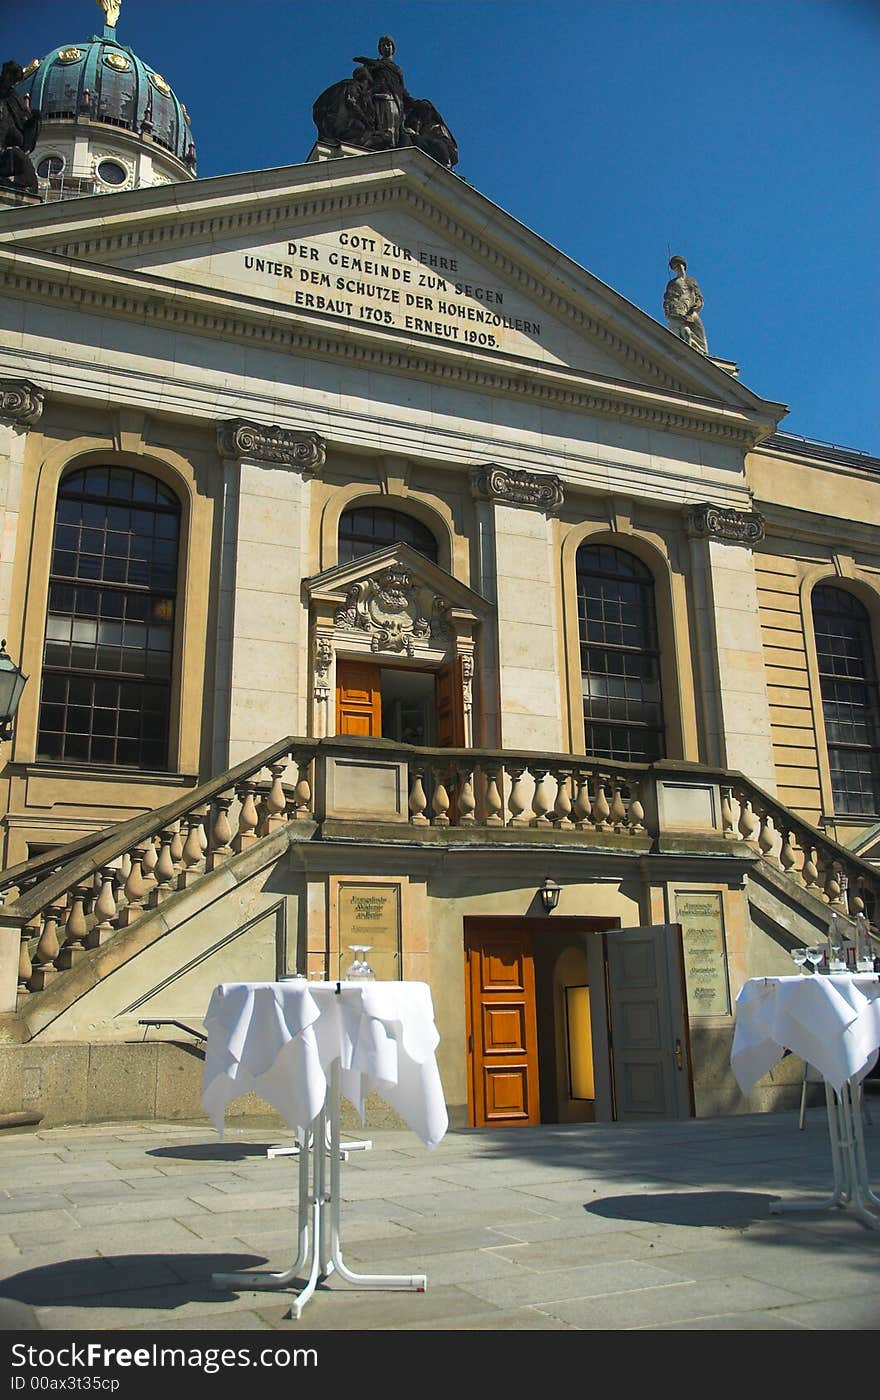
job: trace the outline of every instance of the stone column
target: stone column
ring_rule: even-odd
[[[686,507],[685,516],[690,545],[697,631],[698,691],[709,763],[739,770],[773,795],[776,785],[770,716],[752,549],[764,536],[764,521],[759,513],[702,504]]]
[[[218,637],[218,688],[228,696],[228,715],[222,728],[225,753],[216,755],[224,767],[234,765],[285,736],[299,732],[305,725],[302,658],[307,646],[308,620],[302,601],[304,515],[308,507],[306,479],[320,472],[325,460],[325,446],[319,435],[236,420],[218,425],[218,448],[230,466],[227,482],[227,510],[224,521],[221,615]]]
[[[561,751],[563,730],[560,656],[558,584],[560,569],[553,538],[552,514],[563,502],[562,486],[558,477],[489,465],[472,470],[471,479],[483,533],[492,537],[493,549],[486,542],[482,554],[486,573],[491,562],[494,578],[480,578],[480,585],[495,602],[497,634],[497,692],[500,703],[499,743],[503,748]]]

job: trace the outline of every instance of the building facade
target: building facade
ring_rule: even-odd
[[[11,1107],[39,1106],[49,1120],[197,1113],[199,1069],[172,1023],[144,1032],[145,1019],[199,1026],[214,984],[306,973],[338,977],[362,943],[379,975],[428,981],[438,1016],[441,1071],[453,1121],[495,1125],[734,1112],[789,1103],[801,1080],[786,1062],[746,1100],[728,1071],[735,996],[746,977],[791,971],[790,949],[877,913],[880,765],[876,656],[880,655],[880,461],[780,432],[784,406],[755,396],[731,370],[637,309],[415,146],[369,151],[318,145],[302,165],[49,202],[12,196],[0,214],[0,474],[3,515],[0,604],[8,648],[28,677],[11,741],[2,747],[1,1077]]]

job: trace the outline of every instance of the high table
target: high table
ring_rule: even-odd
[[[849,1206],[863,1223],[880,1230],[880,1218],[870,1207],[880,1205],[869,1183],[862,1120],[862,1080],[877,1061],[880,1044],[880,977],[875,973],[857,973],[754,978],[745,983],[736,998],[736,1022],[730,1065],[744,1094],[781,1059],[787,1048],[819,1071],[824,1079],[832,1158],[833,1188],[830,1195],[817,1201],[773,1202],[771,1212],[826,1209]]]
[[[334,1273],[360,1287],[426,1290],[426,1275],[362,1275],[354,1272],[343,1262],[340,1239],[340,1093],[345,1095],[362,1116],[367,1095],[375,1089],[430,1149],[440,1143],[449,1125],[435,1054],[439,1042],[429,987],[425,983],[365,981],[317,982],[294,979],[281,982],[229,983],[215,987],[204,1022],[207,1036],[202,1103],[222,1136],[226,1103],[252,1090],[277,1108],[299,1140],[298,1253],[290,1267],[280,1272],[250,1271],[212,1275],[215,1286],[275,1289],[289,1286],[310,1260],[305,1285],[292,1301],[290,1315],[298,1319],[321,1278]]]

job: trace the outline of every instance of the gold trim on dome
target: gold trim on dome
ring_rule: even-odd
[[[186,108],[185,104],[181,103],[181,108],[185,121],[188,126],[191,125],[191,120],[188,112]]]
[[[22,76],[25,77],[29,76],[39,68],[41,60],[39,58],[35,58],[30,61],[30,63],[24,68]]]
[[[82,58],[83,54],[82,50],[76,47],[70,47],[60,51],[58,55],[58,61],[65,64],[75,62]]]
[[[104,63],[117,71],[121,72],[129,70],[131,65],[128,59],[122,54],[114,51],[104,55]]]
[[[152,72],[149,75],[152,82],[160,92],[167,96],[171,94],[171,89],[169,85],[162,75]]]

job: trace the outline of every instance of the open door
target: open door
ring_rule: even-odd
[[[336,734],[382,737],[381,680],[381,668],[373,663],[341,659],[337,661],[336,711]]]
[[[436,729],[436,742],[438,747],[462,748],[466,742],[465,730],[463,656],[457,656],[454,660],[437,670],[435,681]]]
[[[622,1122],[685,1118],[694,1114],[691,1060],[685,990],[681,930],[678,924],[612,930],[603,934],[609,1025],[609,1041],[615,1119]]]

